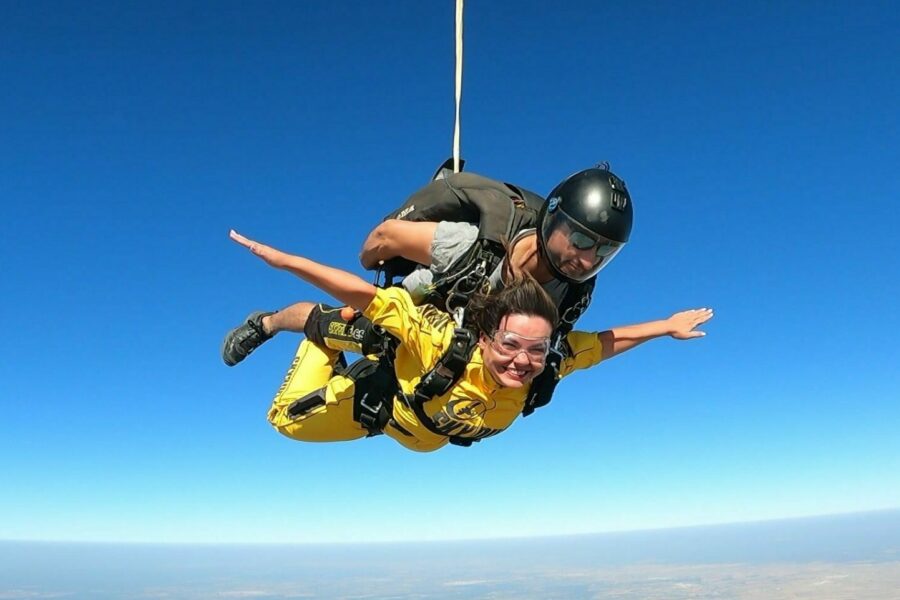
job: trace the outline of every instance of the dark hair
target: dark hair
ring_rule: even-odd
[[[555,330],[559,317],[556,305],[539,283],[530,275],[518,273],[499,292],[488,294],[477,293],[470,301],[467,310],[467,319],[478,334],[491,335],[496,331],[503,317],[512,314],[521,314],[545,318]]]

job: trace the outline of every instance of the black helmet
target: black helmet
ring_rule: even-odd
[[[541,210],[538,223],[538,237],[542,253],[558,278],[571,283],[583,282],[595,275],[611,261],[628,240],[631,231],[633,215],[631,199],[624,182],[610,171],[608,163],[602,163],[596,167],[583,170],[568,177],[552,190]]]

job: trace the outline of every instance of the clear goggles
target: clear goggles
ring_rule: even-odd
[[[596,274],[624,247],[624,243],[609,239],[586,228],[570,217],[563,210],[559,209],[546,217],[542,226],[542,239],[550,259],[556,269],[562,272],[575,281],[584,281]],[[590,251],[588,257],[589,265],[582,265],[585,251]],[[578,250],[579,257],[569,256],[572,249]],[[566,244],[571,248],[561,248],[559,238]]]
[[[514,358],[523,352],[533,362],[544,362],[550,349],[551,341],[549,337],[526,337],[510,331],[498,330],[491,336],[491,346],[497,354],[505,358]]]

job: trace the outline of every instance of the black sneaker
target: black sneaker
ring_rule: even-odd
[[[240,362],[250,354],[263,343],[273,336],[263,331],[262,319],[275,313],[258,311],[250,314],[243,323],[228,333],[225,337],[222,348],[222,358],[226,365],[233,366]]]

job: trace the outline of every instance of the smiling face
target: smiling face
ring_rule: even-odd
[[[483,355],[484,365],[495,381],[504,387],[519,388],[526,386],[543,370],[552,330],[551,322],[542,317],[517,313],[504,316],[500,321],[498,328],[491,336],[482,335],[479,342]]]

